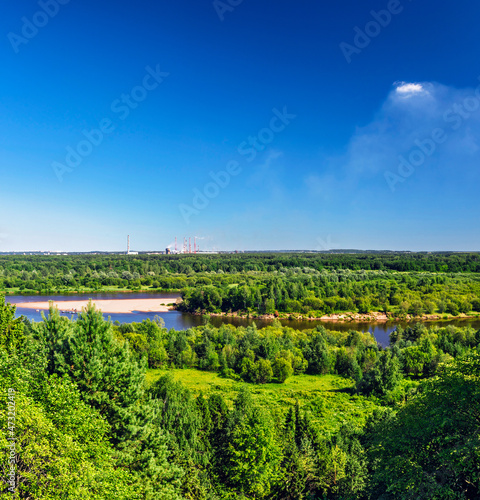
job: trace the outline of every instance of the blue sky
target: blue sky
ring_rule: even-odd
[[[184,0],[174,2],[66,0],[18,1],[4,6],[0,20],[2,71],[0,87],[0,250],[122,250],[128,233],[136,250],[163,249],[177,238],[198,236],[201,248],[229,250],[358,248],[362,249],[479,250],[480,76],[479,5],[464,1],[453,3],[414,0],[348,1]]]

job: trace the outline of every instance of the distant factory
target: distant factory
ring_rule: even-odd
[[[198,253],[200,249],[197,244],[197,239],[198,238],[194,237],[193,246],[193,252],[192,250],[191,237],[188,238],[188,244],[185,236],[183,242],[183,246],[179,250],[177,242],[177,237],[175,237],[175,241],[174,246],[172,245],[166,248],[166,254],[189,254],[194,253],[194,254]]]
[[[210,254],[214,254],[218,252],[210,251],[200,251],[200,248],[197,242],[197,238],[196,235],[193,239],[193,248],[192,245],[192,237],[188,237],[188,240],[185,236],[183,239],[183,244],[179,245],[177,241],[177,237],[175,237],[175,243],[166,248],[165,253],[170,255],[175,254],[195,254],[200,253],[205,254],[209,253]]]
[[[204,254],[217,254],[217,251],[201,251],[196,237],[184,237],[182,243],[177,242],[177,237],[175,237],[174,243],[170,244],[164,251],[155,250],[151,251],[132,251],[130,245],[130,234],[127,237],[127,248],[124,255],[137,255],[141,254],[152,255],[159,255],[164,254],[168,255],[195,254],[199,253]],[[118,253],[116,252],[103,252],[106,253]]]

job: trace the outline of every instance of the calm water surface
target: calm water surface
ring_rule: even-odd
[[[22,308],[21,303],[53,300],[58,301],[73,301],[92,298],[99,300],[112,300],[152,298],[171,298],[173,302],[181,296],[177,293],[149,293],[139,292],[137,293],[109,293],[42,296],[38,295],[30,296],[6,296],[7,302],[17,305],[17,316],[23,315],[32,320],[37,321],[42,321],[41,313],[30,309]],[[409,323],[401,322],[376,323],[362,322],[364,323],[353,322],[343,323],[337,322],[296,320],[280,320],[282,324],[300,330],[311,329],[320,324],[329,330],[344,331],[354,330],[372,333],[378,342],[382,345],[388,345],[389,335],[398,325],[405,326]],[[160,316],[165,321],[165,325],[168,329],[183,330],[203,324],[202,317],[176,311],[153,313],[136,312],[128,314],[104,314],[106,318],[110,317],[112,321],[118,321],[122,323],[139,322],[148,318],[152,319],[156,316]],[[219,317],[211,316],[211,323],[217,327],[226,322],[235,326],[248,326],[255,322],[258,328],[270,325],[272,320],[255,320],[243,318],[227,317]],[[480,318],[471,320],[456,320],[433,322],[426,322],[428,326],[442,325],[469,326],[480,330]],[[63,316],[72,317],[68,312]]]

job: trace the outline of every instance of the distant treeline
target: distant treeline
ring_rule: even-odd
[[[254,315],[292,313],[315,317],[338,312],[366,313],[380,311],[397,316],[431,314],[480,313],[480,254],[469,254],[445,253],[432,254],[416,253],[355,254],[265,254],[125,256],[0,256],[0,290],[19,293],[51,293],[110,290],[134,290],[181,291],[184,299],[182,307],[184,311],[201,313],[240,312]]]
[[[118,284],[118,279],[127,281],[145,279],[166,274],[190,275],[195,273],[220,272],[231,274],[255,271],[264,272],[272,272],[292,268],[310,268],[318,271],[327,270],[380,270],[406,272],[410,271],[450,273],[469,272],[480,273],[480,253],[384,253],[353,254],[259,253],[259,254],[183,255],[148,255],[126,256],[104,255],[60,256],[0,256],[1,277],[6,287],[11,285],[9,277],[25,281],[41,279],[51,280],[51,285],[59,286],[75,282],[84,286],[84,278],[89,279],[88,283],[96,282],[101,285]]]

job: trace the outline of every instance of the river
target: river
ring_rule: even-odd
[[[26,296],[19,295],[15,296],[6,296],[6,301],[17,305],[16,316],[24,315],[31,320],[42,321],[41,312],[21,307],[21,303],[53,300],[58,301],[75,301],[92,298],[99,300],[111,300],[155,298],[171,298],[173,303],[180,295],[176,293],[155,293],[134,292],[130,293],[108,293],[41,296],[40,295]],[[330,321],[288,320],[280,320],[282,324],[300,330],[311,329],[320,324],[329,330],[346,331],[354,330],[372,333],[379,344],[386,346],[389,342],[389,335],[398,325],[407,326],[406,322],[390,322],[386,323],[372,322],[355,323],[351,322],[346,323]],[[168,329],[183,330],[203,324],[203,317],[175,311],[152,313],[136,312],[125,314],[105,314],[105,318],[110,317],[113,322],[117,321],[121,323],[138,322],[148,318],[152,319],[156,316],[160,316],[165,321],[165,325]],[[272,320],[260,320],[232,317],[223,317],[211,316],[211,323],[217,327],[224,323],[228,323],[237,326],[248,326],[255,322],[258,328],[271,324]],[[438,325],[471,326],[476,329],[480,329],[480,319],[470,319],[468,320],[453,320],[425,323],[430,326]],[[71,314],[66,313],[61,315],[71,317]]]

